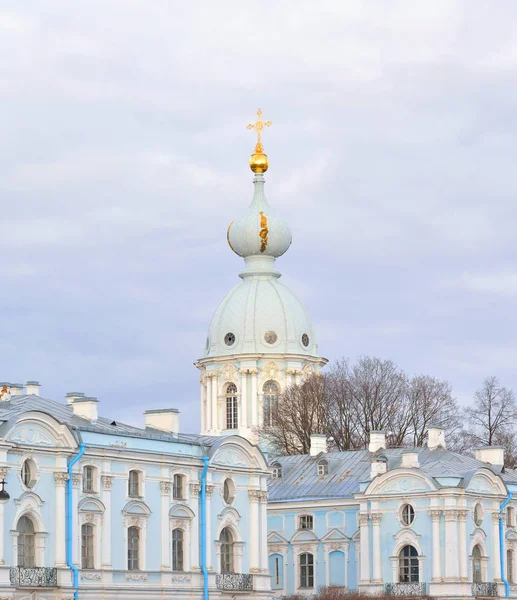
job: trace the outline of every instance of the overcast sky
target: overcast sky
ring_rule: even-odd
[[[371,355],[392,359],[410,374],[427,373],[450,381],[458,398],[466,403],[486,375],[495,375],[517,391],[517,243],[517,1],[387,0],[232,2],[153,0],[56,0],[49,2],[3,0],[0,15],[0,381],[40,380],[44,396],[60,400],[71,390],[98,397],[103,415],[141,425],[145,408],[179,407],[184,431],[199,431],[198,372],[192,363],[202,355],[211,314],[236,281],[243,262],[226,246],[226,227],[243,213],[252,196],[252,175],[246,163],[254,145],[253,134],[245,129],[259,106],[274,124],[263,137],[271,165],[265,180],[268,199],[291,226],[294,244],[276,264],[286,283],[303,299],[312,317],[321,355],[331,358]]]

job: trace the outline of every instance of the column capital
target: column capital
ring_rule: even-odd
[[[68,480],[69,480],[70,476],[68,472],[54,472],[54,476],[56,484],[56,486],[60,487],[63,486],[63,488]]]
[[[248,370],[251,375],[254,376],[258,375],[259,369],[255,367],[250,367]]]
[[[251,502],[257,502],[257,504],[260,500],[261,494],[262,492],[258,490],[255,490],[251,489],[249,490],[248,491],[248,495]]]
[[[105,475],[104,474],[101,478],[102,482],[102,486],[103,490],[111,490],[114,478],[113,476]]]
[[[450,522],[459,520],[458,519],[458,512],[460,512],[456,509],[448,509],[444,511],[445,513],[445,519]]]
[[[206,485],[206,496],[208,497],[212,496],[213,492],[214,492],[215,486],[213,485]]]
[[[430,511],[429,509],[429,514],[431,517],[433,522],[439,522],[442,514],[442,510],[438,509],[431,509]]]
[[[382,514],[380,513],[373,513],[369,516],[371,516],[372,524],[375,525],[379,525],[381,522],[382,518]]]
[[[493,512],[492,515],[492,519],[494,523],[500,522],[498,521],[501,519],[503,519],[504,515],[498,512]]]
[[[2,466],[1,468],[0,466],[0,480],[3,480],[8,474],[10,470],[10,467],[6,466]]]
[[[201,488],[201,484],[198,482],[192,482],[189,484],[190,492],[192,497],[199,497],[200,495]]]
[[[459,521],[463,522],[466,521],[467,516],[469,511],[465,509],[461,509],[459,510],[458,511],[458,517]]]
[[[79,488],[81,484],[82,479],[82,475],[78,473],[73,473],[72,476],[72,486],[75,488]]]
[[[239,373],[244,376],[248,374],[249,370],[249,368],[247,367],[243,367],[239,368]]]
[[[171,489],[171,482],[169,481],[160,481],[160,487],[162,496],[166,496],[170,495]]]
[[[361,526],[363,526],[368,525],[369,515],[366,513],[360,513],[359,516],[359,521]]]

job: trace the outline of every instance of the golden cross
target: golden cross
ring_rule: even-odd
[[[261,134],[265,126],[266,127],[270,127],[273,123],[270,121],[264,121],[262,118],[262,110],[259,108],[257,112],[257,119],[255,123],[249,124],[247,125],[247,129],[251,130],[255,130],[257,133],[257,138],[258,138],[255,150],[256,153],[263,153],[263,147],[261,141]]]

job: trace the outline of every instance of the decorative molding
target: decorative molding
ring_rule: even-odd
[[[458,517],[459,521],[463,522],[467,520],[466,519],[469,513],[469,511],[465,509],[462,509],[458,510]]]
[[[160,481],[160,486],[162,496],[166,496],[170,495],[172,485],[170,481]]]
[[[458,515],[459,511],[456,509],[448,509],[444,511],[445,515],[445,520],[449,522],[456,521],[458,520]]]
[[[103,475],[101,479],[102,479],[102,486],[103,490],[111,490],[112,485],[115,477],[107,475]]]
[[[76,488],[80,487],[81,485],[82,479],[82,475],[77,473],[73,473],[75,474],[72,474],[72,486]]]
[[[368,523],[369,517],[367,513],[360,513],[359,516],[359,521],[361,526],[368,525]]]
[[[382,518],[382,514],[380,513],[372,513],[371,516],[372,524],[375,525],[380,525]]]
[[[81,579],[84,580],[97,580],[101,581],[102,577],[101,573],[97,572],[84,572],[82,573],[81,574]]]
[[[200,496],[201,488],[201,484],[197,482],[191,482],[189,485],[190,490],[190,494],[194,497],[198,497]]]
[[[237,383],[238,381],[237,370],[234,365],[230,364],[225,364],[221,371],[222,375],[222,377],[225,382],[230,381]]]
[[[10,467],[4,466],[6,467],[0,467],[0,480],[4,480],[5,478],[8,474],[10,470]]]
[[[56,486],[65,486],[66,482],[68,481],[70,477],[69,473],[65,472],[54,472],[54,476],[56,484]]]
[[[188,573],[183,575],[173,575],[171,576],[171,580],[172,582],[183,583],[189,582],[191,581],[191,577]]]
[[[430,515],[433,522],[439,522],[441,518],[442,512],[442,510],[435,509],[431,509],[430,511],[429,509],[429,515]]]
[[[129,581],[147,581],[148,577],[147,573],[126,573],[125,575],[125,579]]]
[[[215,486],[213,485],[206,485],[206,496],[211,497],[215,489]]]
[[[504,518],[504,515],[498,512],[493,512],[492,515],[492,519],[494,523],[495,523]]]
[[[251,502],[260,502],[262,492],[259,490],[255,490],[252,489],[248,490],[248,495]]]

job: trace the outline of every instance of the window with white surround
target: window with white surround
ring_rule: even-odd
[[[84,523],[81,528],[81,569],[94,569],[94,526],[89,523]]]
[[[406,545],[401,550],[399,554],[399,582],[404,583],[419,583],[419,569],[418,552],[414,546],[410,545]]]
[[[299,558],[299,567],[300,571],[299,578],[300,583],[299,588],[314,588],[314,559],[313,554],[309,553],[302,553]]]
[[[238,407],[237,388],[235,384],[231,383],[226,386],[226,429],[238,429]]]
[[[220,567],[221,569],[221,573],[234,573],[234,541],[233,536],[229,528],[225,528],[221,531],[220,538],[221,562]]]
[[[128,488],[128,496],[132,498],[139,498],[141,495],[141,476],[140,472],[135,470],[129,471]]]
[[[184,477],[179,474],[175,474],[173,478],[173,498],[179,500],[184,499]]]
[[[140,569],[140,528],[132,526],[128,528],[128,570],[132,571]]]
[[[515,511],[514,507],[510,506],[509,506],[506,511],[506,523],[507,527],[511,528],[515,527]]]
[[[235,484],[231,478],[226,478],[223,484],[223,498],[224,502],[228,505],[232,505],[235,499],[235,494],[236,488]]]
[[[415,516],[415,512],[413,506],[410,504],[404,504],[401,511],[401,518],[403,526],[409,526],[413,523]]]
[[[319,476],[323,476],[328,474],[328,461],[325,459],[321,459],[318,461],[317,468],[317,473]]]
[[[480,583],[483,581],[482,568],[482,554],[479,545],[475,545],[472,551],[472,579],[474,583]]]
[[[17,531],[18,535],[17,539],[18,547],[18,566],[23,567],[31,568],[36,566],[35,561],[35,529],[32,520],[26,516],[22,516],[19,520],[17,526]]]
[[[20,474],[21,481],[24,486],[29,489],[33,488],[36,482],[36,465],[32,459],[26,459],[22,464]]]
[[[474,513],[473,517],[474,519],[475,525],[479,527],[482,525],[483,519],[483,510],[481,504],[477,503],[474,509]]]
[[[314,523],[313,516],[311,515],[301,515],[299,518],[299,529],[302,529],[313,530]]]
[[[272,466],[272,478],[282,478],[282,467],[280,463],[274,463]]]
[[[508,549],[507,552],[507,579],[510,584],[514,584],[514,553],[512,549]]]
[[[278,400],[279,392],[279,385],[274,381],[270,380],[265,383],[263,387],[263,423],[265,427],[272,427],[274,419],[273,415],[275,406]]]
[[[95,493],[95,471],[96,471],[94,467],[88,465],[84,467],[83,472],[83,493]]]
[[[183,555],[184,551],[184,533],[182,529],[177,528],[173,530],[172,535],[172,571],[184,571],[184,559]]]

